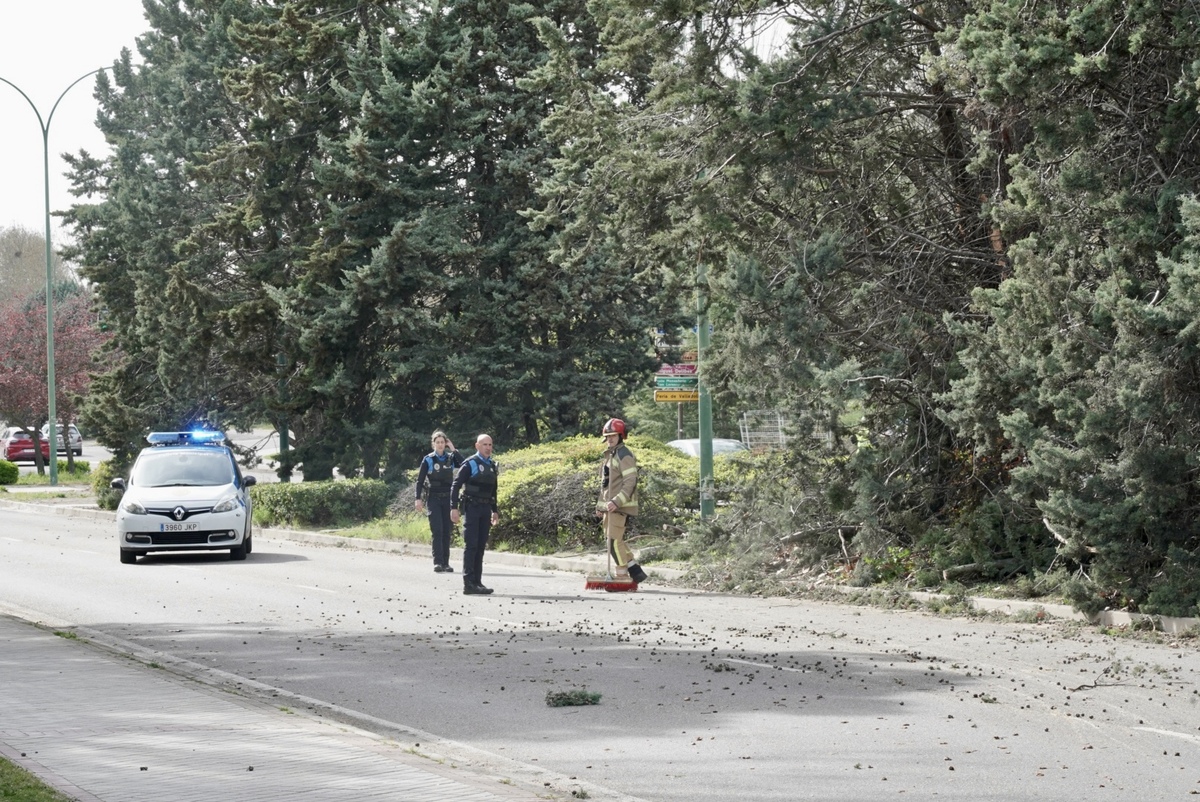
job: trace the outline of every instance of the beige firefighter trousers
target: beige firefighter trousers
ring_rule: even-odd
[[[603,526],[607,542],[608,551],[616,565],[619,573],[627,573],[626,566],[633,561],[632,552],[624,540],[627,518],[627,514],[617,511],[603,512]]]

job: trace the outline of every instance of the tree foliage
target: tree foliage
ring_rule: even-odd
[[[888,0],[596,0],[474,1],[147,0],[151,30],[139,40],[142,64],[125,57],[97,83],[112,159],[76,159],[72,179],[86,202],[73,208],[81,261],[112,317],[121,353],[88,401],[110,445],[131,442],[140,429],[186,415],[289,421],[307,476],[397,474],[412,463],[433,428],[490,431],[509,447],[591,430],[643,387],[654,362],[650,331],[680,326],[700,302],[716,327],[703,378],[724,409],[778,408],[795,423],[792,451],[758,499],[787,513],[764,517],[867,556],[910,548],[935,569],[985,560],[1033,575],[1063,562],[1079,575],[1078,603],[1180,612],[1200,605],[1195,476],[1194,277],[1197,267],[1197,29],[1189,0],[893,3]]]
[[[643,92],[605,93],[580,66],[561,59],[552,82],[573,92],[549,123],[565,150],[581,142],[579,161],[562,163],[545,189],[547,218],[572,210],[562,238],[594,244],[608,237],[686,272],[701,263],[718,335],[705,373],[725,404],[790,407],[799,452],[820,454],[812,435],[827,431],[856,446],[846,460],[797,459],[788,469],[795,499],[819,486],[826,503],[809,505],[813,532],[852,526],[860,553],[879,553],[893,544],[927,550],[943,566],[982,557],[1033,572],[1066,558],[1087,581],[1078,601],[1162,611],[1196,610],[1197,558],[1190,366],[1160,308],[1191,305],[1182,280],[1169,281],[1163,262],[1187,246],[1179,198],[1196,191],[1196,87],[1190,3],[844,3],[614,2],[605,3],[605,58],[612,71],[648,58],[654,82]],[[1151,578],[1172,576],[1171,591],[1150,596]],[[1165,263],[1178,277],[1188,260]]]
[[[540,128],[552,104],[522,82],[549,58],[535,23],[545,19],[572,31],[568,48],[585,60],[596,48],[597,31],[581,0],[555,0],[515,5],[504,2],[292,2],[276,5],[190,0],[150,5],[151,30],[139,40],[143,64],[122,58],[112,80],[99,79],[102,125],[116,151],[106,162],[77,160],[73,177],[79,191],[97,198],[72,210],[89,276],[110,308],[125,360],[101,379],[94,401],[106,435],[118,449],[147,427],[199,416],[236,424],[267,417],[290,425],[307,478],[401,470],[423,449],[431,428],[489,431],[511,444],[570,434],[615,412],[615,399],[647,368],[650,330],[675,302],[667,288],[613,279],[608,264],[567,273],[550,258],[552,228],[531,229],[524,216],[556,152]]]
[[[1194,322],[1197,213],[1194,199],[1200,172],[1197,66],[1188,53],[1198,44],[1191,3],[1092,3],[1081,6],[1051,4],[1022,12],[996,3],[960,31],[956,42],[978,93],[981,111],[1029,132],[1009,160],[1012,183],[993,216],[1011,237],[1012,276],[1000,287],[976,293],[976,309],[987,317],[967,327],[966,373],[948,396],[949,418],[977,441],[977,453],[1006,462],[1012,480],[1006,488],[1019,513],[1041,522],[1039,530],[1088,580],[1076,597],[1085,608],[1116,606],[1173,614],[1195,614],[1200,604],[1200,554],[1196,452],[1200,421],[1194,356],[1188,343]]]
[[[46,335],[47,318],[45,296],[43,292],[29,297],[10,299],[0,306],[0,417],[10,425],[23,428],[35,438],[35,463],[40,474],[44,467],[40,449],[40,426],[47,421],[49,404]],[[54,313],[56,413],[64,423],[76,420],[79,413],[79,401],[88,394],[92,376],[97,366],[95,358],[108,336],[100,331],[90,294],[72,282],[56,287]],[[73,464],[73,455],[68,448],[68,464]]]
[[[44,295],[47,281],[45,238],[43,234],[21,226],[0,228],[0,298],[7,299],[30,296],[40,292]],[[75,280],[73,275],[58,253],[53,253],[51,265],[51,284],[55,285]]]

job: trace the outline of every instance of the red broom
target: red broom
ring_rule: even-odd
[[[608,550],[608,566],[606,575],[588,575],[585,584],[585,590],[604,590],[608,592],[632,592],[637,590],[638,584],[630,576],[618,577],[612,576],[611,566],[612,558],[612,548],[610,542]]]

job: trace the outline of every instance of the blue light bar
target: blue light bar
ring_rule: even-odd
[[[219,431],[209,430],[191,430],[193,431],[170,432],[150,432],[145,440],[152,445],[195,445],[210,444],[221,445],[225,440],[225,434]]]

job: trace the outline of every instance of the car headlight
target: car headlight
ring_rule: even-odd
[[[225,497],[218,502],[212,509],[212,513],[222,513],[231,511],[235,509],[239,506],[239,500],[236,493]]]
[[[121,509],[128,513],[141,515],[148,514],[144,506],[135,500],[124,500],[120,503]]]

